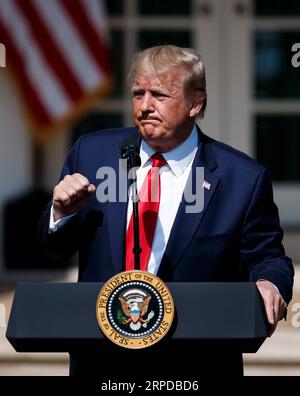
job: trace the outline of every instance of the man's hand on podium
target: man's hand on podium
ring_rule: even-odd
[[[256,284],[261,295],[263,299],[267,316],[268,321],[271,326],[270,331],[268,335],[270,337],[274,332],[276,328],[278,321],[282,319],[285,315],[287,305],[278,290],[277,287],[270,282],[266,280],[258,280]]]

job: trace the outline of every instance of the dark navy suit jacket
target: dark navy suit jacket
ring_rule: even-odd
[[[287,304],[292,297],[293,269],[291,261],[285,254],[282,244],[282,231],[280,227],[277,208],[273,201],[272,187],[269,175],[265,168],[246,155],[226,145],[208,137],[199,130],[199,147],[192,166],[191,176],[194,188],[200,181],[196,179],[195,167],[204,167],[205,180],[210,187],[204,189],[204,209],[199,213],[186,213],[184,200],[180,205],[157,276],[166,282],[254,281],[265,279],[271,281],[277,286]],[[48,235],[49,215],[49,207],[43,215],[42,228],[43,244],[52,258],[67,257],[79,250],[79,281],[103,282],[124,269],[125,240],[127,203],[113,202],[99,203],[95,194],[81,211],[71,219],[69,223],[53,234]],[[97,187],[102,180],[96,178],[97,170],[105,165],[118,170],[121,144],[127,138],[139,139],[136,128],[106,130],[85,135],[78,140],[70,152],[64,165],[61,177],[77,172],[87,177]]]
[[[199,213],[186,213],[184,200],[181,202],[162,261],[157,275],[165,281],[203,282],[216,281],[256,281],[261,278],[269,280],[277,286],[286,302],[290,301],[292,292],[293,268],[290,259],[286,257],[281,243],[282,233],[279,223],[277,208],[273,201],[272,189],[269,175],[265,168],[244,154],[224,144],[207,137],[199,129],[199,148],[192,166],[193,189],[197,184],[195,167],[205,167],[205,180],[211,187],[204,189],[204,209]],[[124,269],[125,239],[127,206],[126,202],[113,202],[99,203],[95,194],[81,211],[64,227],[53,235],[48,235],[49,215],[49,208],[44,214],[42,235],[49,255],[55,258],[68,256],[79,249],[79,281],[104,281]],[[106,166],[119,170],[120,145],[127,138],[139,139],[136,128],[106,130],[85,135],[78,140],[70,152],[64,165],[61,177],[77,172],[83,174],[97,187],[102,180],[96,178],[97,169]],[[118,171],[116,181],[118,186]]]

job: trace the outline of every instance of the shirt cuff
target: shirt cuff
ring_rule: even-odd
[[[48,233],[50,234],[55,232],[61,228],[67,223],[69,222],[69,221],[77,212],[74,213],[70,215],[64,217],[56,221],[54,221],[53,210],[53,205],[51,206],[50,217]]]

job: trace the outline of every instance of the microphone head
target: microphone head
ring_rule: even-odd
[[[123,141],[121,145],[121,158],[128,158],[129,154],[133,152],[139,154],[139,147],[137,143],[134,139],[127,139]]]
[[[132,167],[138,167],[141,165],[141,161],[139,153],[139,146],[135,140],[133,139],[127,139],[122,142],[121,147],[121,158],[123,159],[127,159],[128,168],[128,172]]]

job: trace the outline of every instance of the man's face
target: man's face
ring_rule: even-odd
[[[160,74],[150,74],[137,73],[133,81],[132,92],[132,98],[134,122],[140,133],[148,144],[157,151],[165,152],[174,148],[185,140],[191,132],[194,122],[194,117],[201,107],[201,103],[197,105],[193,105],[193,103],[185,98],[182,81],[183,69],[171,69],[168,73]]]

